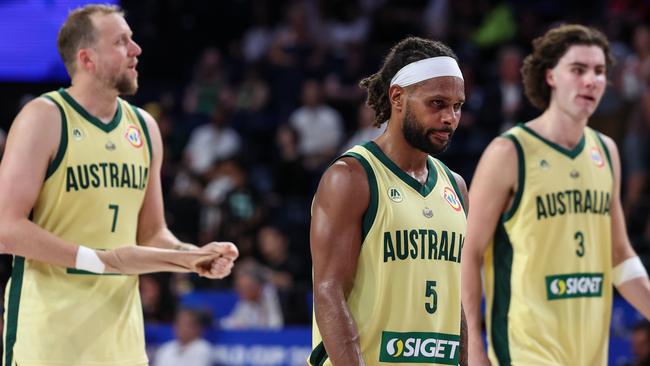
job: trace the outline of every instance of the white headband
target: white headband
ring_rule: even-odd
[[[463,79],[461,71],[455,59],[448,56],[439,56],[425,59],[408,64],[399,70],[392,79],[390,85],[398,85],[402,87],[410,86],[419,82],[433,78],[447,76],[454,76]]]

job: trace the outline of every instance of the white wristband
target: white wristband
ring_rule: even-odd
[[[98,256],[94,250],[84,246],[79,246],[76,257],[75,268],[77,269],[100,274],[104,273],[105,265]]]
[[[637,278],[644,277],[648,277],[648,274],[639,257],[635,256],[630,258],[629,258],[613,268],[612,279],[614,285],[618,286],[630,280]]]

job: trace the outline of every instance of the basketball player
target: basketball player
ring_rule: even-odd
[[[368,105],[375,110],[377,126],[388,122],[386,131],[373,141],[353,147],[332,164],[322,178],[313,203],[311,230],[315,311],[313,334],[314,349],[309,360],[311,365],[374,365],[385,362],[404,364],[465,364],[463,341],[464,337],[460,289],[460,251],[465,235],[466,219],[464,209],[466,187],[463,179],[450,171],[442,162],[429,156],[444,151],[458,125],[464,100],[464,81],[453,52],[442,43],[418,38],[406,38],[393,47],[379,72],[363,80],[360,85],[368,90]]]
[[[138,289],[138,277],[126,275],[158,271],[195,272],[210,278],[221,278],[229,273],[238,250],[230,243],[212,243],[200,249],[181,242],[165,227],[160,177],[163,148],[158,127],[151,116],[117,97],[135,93],[137,86],[137,58],[141,52],[120,10],[114,6],[90,5],[72,12],[59,32],[58,43],[60,53],[72,80],[71,87],[46,94],[26,105],[13,122],[0,169],[0,251],[14,255],[13,271],[5,302],[4,365],[115,365],[146,365],[142,312]]]
[[[608,41],[598,30],[578,25],[565,25],[550,30],[533,42],[534,51],[525,60],[522,71],[526,95],[533,104],[544,111],[538,118],[512,128],[489,145],[479,162],[470,192],[471,208],[469,213],[467,239],[463,251],[463,302],[468,313],[470,365],[488,365],[480,332],[481,264],[483,260],[485,276],[487,332],[489,345],[489,360],[494,365],[605,365],[608,357],[608,337],[614,284],[622,295],[646,317],[650,317],[650,284],[646,272],[631,246],[626,231],[620,200],[620,163],[618,150],[611,139],[587,127],[587,121],[599,104],[607,83],[606,73],[612,62]]]

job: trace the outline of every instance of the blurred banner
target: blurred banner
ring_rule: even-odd
[[[205,334],[205,338],[211,342],[214,346],[213,350],[214,366],[304,366],[311,352],[311,327],[288,327],[280,331],[263,331],[257,330],[235,331],[210,331]],[[173,339],[173,327],[166,325],[147,325],[145,329],[147,346],[150,352],[165,342]]]
[[[54,82],[68,80],[67,72],[58,54],[56,43],[58,31],[69,12],[82,5],[99,1],[79,0],[24,0],[8,1],[0,1],[0,82]],[[117,3],[117,0],[102,0],[101,3]]]

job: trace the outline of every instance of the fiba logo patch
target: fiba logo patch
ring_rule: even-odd
[[[600,151],[597,147],[592,147],[590,151],[590,157],[597,167],[603,167],[605,164],[604,160]]]
[[[84,137],[84,132],[79,128],[74,127],[72,131],[72,136],[74,140],[79,141],[83,139]]]
[[[387,192],[390,199],[395,202],[398,203],[402,202],[403,201],[403,197],[401,193],[397,188],[393,187],[389,187]]]
[[[133,147],[140,148],[143,144],[143,143],[140,131],[137,127],[133,125],[129,125],[126,130],[125,137]]]
[[[449,187],[445,187],[442,194],[443,197],[448,203],[455,211],[460,211],[462,207],[460,201],[456,195],[454,191],[454,190]]]

